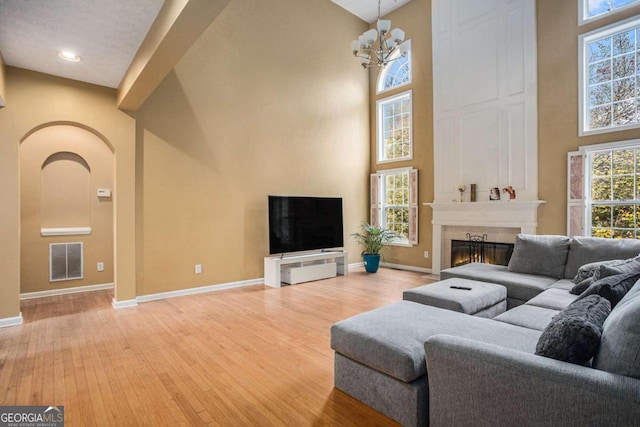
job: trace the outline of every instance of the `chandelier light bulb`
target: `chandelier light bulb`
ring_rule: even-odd
[[[378,31],[383,35],[386,34],[389,30],[391,25],[391,21],[389,20],[382,20],[378,19],[377,23],[377,27]]]
[[[391,37],[393,41],[397,44],[398,44],[404,41],[404,35],[405,37],[404,31],[398,28],[394,28],[391,32]]]
[[[367,45],[373,45],[375,42],[378,36],[378,31],[375,29],[370,29],[363,34],[365,41]]]

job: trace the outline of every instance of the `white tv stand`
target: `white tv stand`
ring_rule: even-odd
[[[332,251],[330,252],[324,252],[295,255],[288,255],[264,258],[264,279],[265,285],[273,287],[281,287],[283,279],[290,284],[294,284],[333,277],[337,275],[348,275],[347,252]]]

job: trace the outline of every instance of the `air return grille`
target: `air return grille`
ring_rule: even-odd
[[[79,242],[77,243],[62,243],[50,244],[49,249],[49,278],[50,282],[77,279],[83,279],[83,244]]]

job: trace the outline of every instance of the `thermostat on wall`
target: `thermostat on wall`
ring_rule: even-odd
[[[98,189],[97,192],[97,196],[100,197],[111,197],[111,190],[109,189]]]

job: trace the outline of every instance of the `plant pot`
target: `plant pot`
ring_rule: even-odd
[[[365,270],[370,273],[374,273],[378,271],[380,259],[380,254],[362,254],[362,255],[364,262]]]

